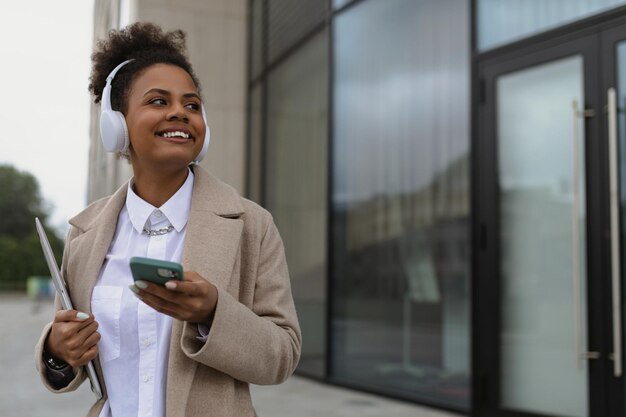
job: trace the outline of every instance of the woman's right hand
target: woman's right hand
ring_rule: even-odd
[[[55,315],[51,330],[45,343],[45,349],[48,354],[54,358],[63,360],[73,367],[78,367],[87,364],[90,360],[94,359],[98,352],[97,344],[100,339],[100,334],[97,332],[98,324],[95,320],[93,315],[89,315],[72,310],[58,310]]]

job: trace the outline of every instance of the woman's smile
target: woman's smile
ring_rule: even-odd
[[[157,132],[156,136],[161,139],[174,143],[179,143],[183,144],[192,142],[196,139],[186,127],[171,127]]]

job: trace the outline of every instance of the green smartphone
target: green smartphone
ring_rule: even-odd
[[[162,285],[171,280],[183,280],[184,278],[182,266],[178,263],[143,257],[132,257],[129,262],[131,271],[134,281],[143,280]]]

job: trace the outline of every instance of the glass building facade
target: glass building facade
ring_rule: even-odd
[[[614,0],[473,0],[251,0],[249,29],[248,194],[271,211],[285,243],[294,296],[303,332],[303,351],[298,373],[321,380],[468,415],[517,417],[560,416],[618,417],[624,415],[624,383],[621,369],[623,322],[622,230],[626,232],[621,213],[626,211],[626,143],[623,89],[626,36],[626,2]]]
[[[333,19],[332,148],[331,214],[332,218],[331,321],[331,374],[347,383],[392,392],[411,398],[440,402],[462,408],[467,407],[469,396],[469,221],[469,72],[469,41],[457,42],[455,31],[469,32],[469,8],[465,2],[394,0],[362,2]],[[438,56],[424,59],[436,49]],[[456,115],[453,119],[445,117],[446,111]]]

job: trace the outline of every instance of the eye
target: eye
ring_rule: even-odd
[[[166,105],[166,101],[164,99],[160,98],[156,98],[152,100],[151,99],[150,104],[154,104],[158,106],[162,106]]]
[[[200,105],[199,104],[194,102],[195,103],[189,103],[185,106],[188,108],[194,111],[198,111],[200,109]]]

